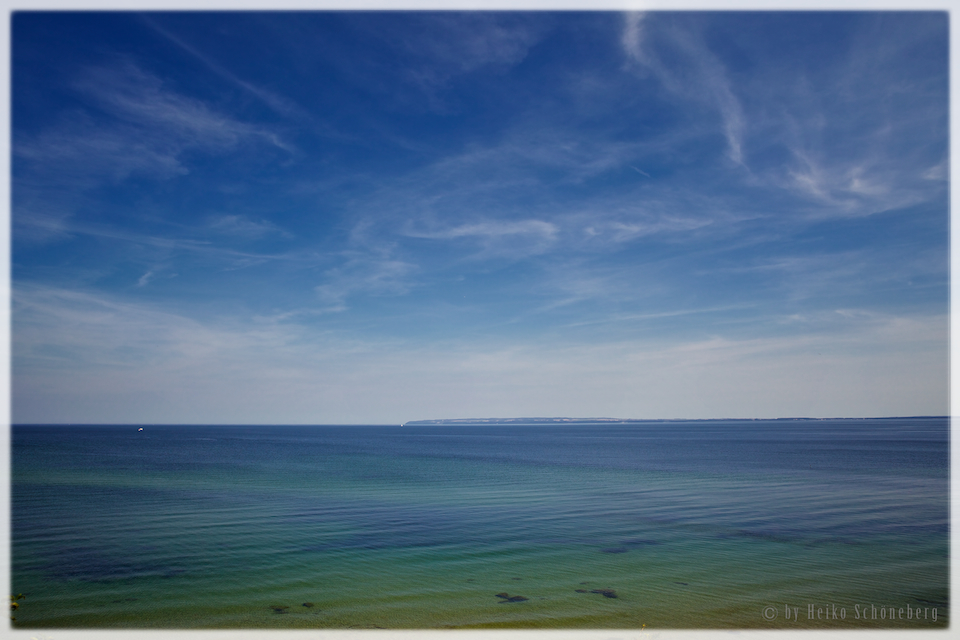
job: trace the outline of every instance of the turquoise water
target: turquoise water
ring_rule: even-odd
[[[14,626],[76,628],[582,628],[935,628],[949,625],[949,424],[946,418],[821,421],[727,421],[557,425],[357,426],[88,426],[14,426],[12,432],[12,593],[24,593]],[[825,620],[823,606],[845,614]]]

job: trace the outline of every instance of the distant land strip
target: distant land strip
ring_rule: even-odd
[[[432,425],[517,424],[560,424],[564,423],[581,424],[605,423],[698,422],[733,421],[808,421],[841,420],[917,419],[943,418],[947,416],[888,416],[890,417],[827,418],[793,417],[769,418],[718,418],[696,419],[671,418],[663,419],[608,418],[533,417],[527,418],[473,418],[416,420],[406,422],[401,426]]]

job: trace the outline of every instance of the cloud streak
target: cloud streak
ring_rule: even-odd
[[[156,32],[199,61],[215,73],[259,100],[279,115],[290,118],[310,119],[307,111],[289,99],[245,81],[241,79],[224,67],[162,26],[154,19],[145,16],[141,16],[142,21]]]
[[[373,296],[399,296],[407,293],[414,285],[410,277],[417,269],[415,265],[388,257],[372,258],[368,256],[358,256],[348,259],[342,266],[327,270],[324,274],[325,283],[315,287],[315,291],[327,306],[327,311],[343,311],[347,309],[346,303],[347,299],[358,295]]]
[[[690,30],[676,27],[666,19],[652,18],[646,13],[629,13],[625,15],[621,39],[624,54],[629,62],[652,72],[670,92],[683,98],[703,101],[710,105],[720,116],[729,158],[736,164],[743,164],[744,115],[741,105],[731,86],[726,69],[717,57],[713,55],[700,38]],[[663,56],[655,52],[651,43],[653,39],[673,57],[682,60],[682,65],[672,65],[664,61]],[[657,24],[650,26],[652,19]]]
[[[29,184],[38,181],[81,188],[93,188],[105,182],[118,183],[133,175],[167,178],[188,173],[190,168],[181,161],[184,153],[195,149],[212,154],[222,154],[245,142],[262,143],[281,148],[287,147],[275,133],[261,126],[249,124],[215,111],[199,100],[181,95],[166,88],[160,80],[129,61],[115,67],[89,67],[72,86],[99,110],[99,114],[91,110],[70,112],[63,115],[58,123],[35,136],[14,135],[15,179]]]

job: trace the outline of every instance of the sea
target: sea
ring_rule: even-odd
[[[11,427],[11,595],[20,594],[13,629],[791,629],[942,629],[949,626],[949,421],[946,417],[847,420],[738,420],[507,424],[472,423],[375,426],[17,425]]]

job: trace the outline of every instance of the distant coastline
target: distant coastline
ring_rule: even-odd
[[[635,423],[699,422],[740,421],[804,421],[849,420],[920,419],[943,418],[950,416],[891,416],[887,417],[825,418],[797,417],[765,418],[713,418],[691,419],[677,418],[657,419],[619,418],[602,417],[598,418],[542,417],[512,418],[467,418],[414,420],[402,423],[402,426],[500,424],[521,424],[525,425],[534,424],[554,424]]]

